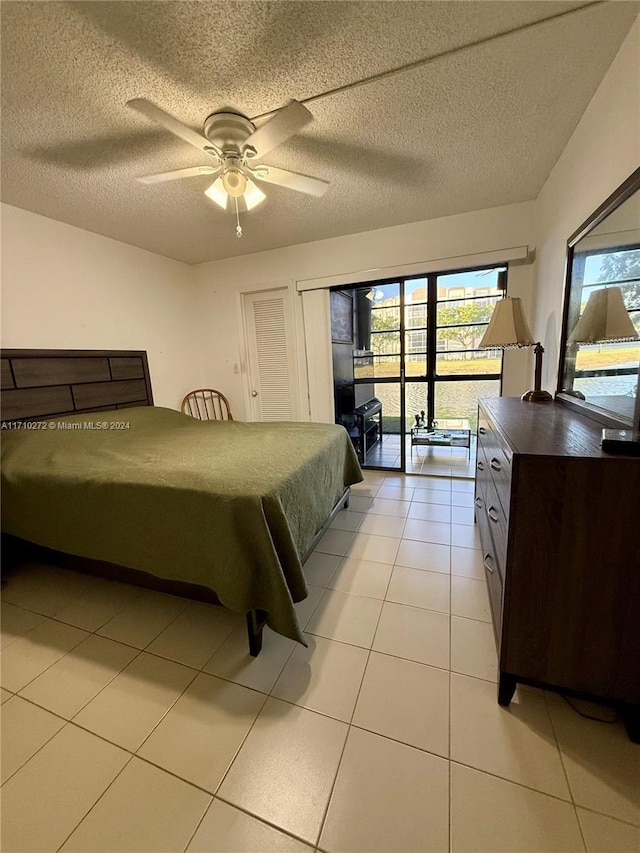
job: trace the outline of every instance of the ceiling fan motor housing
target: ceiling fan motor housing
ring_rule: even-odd
[[[244,143],[255,132],[255,125],[247,118],[241,114],[230,112],[217,112],[210,115],[204,122],[204,135],[221,151],[226,155],[240,157],[242,156]]]

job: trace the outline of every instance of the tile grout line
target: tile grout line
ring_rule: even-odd
[[[575,804],[576,808],[580,808],[593,814],[607,818],[623,825],[634,829],[640,831],[640,823],[633,823],[626,819],[621,818],[617,816],[614,816],[598,811],[592,807],[579,804]]]
[[[81,639],[69,649],[43,669],[35,676],[28,681],[13,694],[21,697],[19,698],[26,698],[21,696],[20,692],[29,686],[38,678],[70,654],[80,645],[88,639],[91,634],[87,634],[87,636]],[[51,617],[47,617],[52,621],[56,621],[59,624],[66,625],[67,623],[59,622]],[[67,626],[71,628],[76,626]],[[84,629],[76,629],[80,631]],[[2,689],[9,689],[5,687]],[[24,635],[25,638],[28,635]]]
[[[238,746],[223,775],[212,796],[215,798],[237,758],[245,744],[258,719],[262,713],[267,702],[271,698],[277,699],[272,696],[272,691],[294,652],[296,647],[294,645],[282,665],[268,693],[264,693],[253,688],[246,688],[246,685],[238,685],[238,686],[253,690],[265,697],[263,702],[255,717]],[[215,678],[221,677],[216,676],[211,673],[203,673]],[[238,683],[229,680],[228,683],[236,684]],[[311,614],[305,625],[307,624],[313,614]],[[322,596],[318,602],[317,607],[321,600]],[[235,805],[231,803],[229,805]],[[226,681],[227,679],[222,679]]]
[[[210,810],[214,802],[215,797],[211,795],[211,799],[204,811],[200,819],[196,824],[191,834],[188,839],[186,845],[182,849],[182,853],[186,853],[188,849],[195,837],[202,824]]]
[[[128,602],[93,629],[60,618],[61,613],[73,602],[65,604],[60,610],[56,610],[54,614],[41,612],[23,604],[16,604],[11,601],[2,602],[42,617],[44,619],[50,619],[62,624],[82,630],[88,634],[128,645],[134,648],[139,648],[130,644],[99,633],[98,632],[114,619],[121,615],[124,611],[135,604],[137,600],[143,598],[145,593],[149,593],[180,601],[182,597],[144,587],[136,587],[123,581],[87,574],[87,578],[101,580],[129,588],[137,593],[132,600]],[[162,629],[160,634],[182,614],[189,607],[188,603],[183,610]],[[22,639],[43,623],[39,623],[17,639]],[[56,566],[51,566],[59,571],[66,572],[72,571]],[[149,642],[156,640],[158,635]],[[86,586],[88,592],[90,586]],[[193,600],[183,599],[189,602]]]
[[[577,811],[577,807],[562,751],[558,734],[548,702],[547,691],[543,691],[543,697],[545,706],[553,734],[563,772],[573,809],[574,814],[578,827],[584,850],[588,850],[586,840],[580,819]]]
[[[319,848],[322,835],[326,822],[334,791],[338,780],[338,776],[351,730],[353,720],[360,695],[371,657],[371,654],[382,615],[382,611],[384,606],[384,601],[378,615],[375,628],[371,637],[371,645],[368,650],[366,662],[362,671],[362,675],[347,727],[347,731],[342,748],[329,794],[325,808],[324,808],[314,845],[315,848]],[[385,598],[388,591],[394,569],[393,565],[391,571],[385,592]]]
[[[217,800],[275,830],[303,844],[309,848],[310,853],[314,850],[315,845],[310,843],[300,836],[296,835],[290,831],[268,820],[249,811],[244,807],[238,805],[227,800],[223,797],[216,794],[213,798],[213,801]]]
[[[139,651],[145,651],[149,645],[150,645],[188,609],[191,603],[202,603],[189,599],[183,599],[188,602],[185,607],[150,640],[145,647],[141,648],[123,640],[114,638],[103,634],[97,633],[104,627],[128,608],[133,602],[129,603],[119,611],[92,630],[87,628],[59,618],[60,611],[56,611],[55,615],[44,614],[39,611],[33,610],[21,604],[19,605],[6,601],[12,606],[43,617],[43,621],[47,619],[85,632],[88,636],[83,639],[77,645],[86,640],[90,636],[95,636],[101,639],[121,644]],[[40,622],[24,634],[16,638],[17,641],[26,637],[34,630],[43,624]],[[168,598],[174,598],[181,601],[183,597],[158,592],[157,595],[162,595]],[[56,663],[66,656],[70,652],[67,652],[59,658]],[[115,580],[114,583],[122,583]],[[146,590],[150,592],[156,592],[152,590]]]
[[[131,754],[129,758],[120,770],[107,786],[101,793],[80,820],[73,828],[66,837],[60,846],[55,850],[59,852],[88,816],[102,799],[107,792],[133,760],[134,756]]]
[[[364,666],[360,682],[351,714],[342,750],[337,765],[335,774],[321,819],[316,839],[313,847],[318,848],[320,844],[320,840],[325,826],[329,810],[346,747],[352,727],[353,720],[371,656],[375,639],[384,607],[384,599],[371,638],[371,644],[368,650],[367,659]],[[388,580],[385,592],[385,599],[390,584],[393,573],[394,564]]]
[[[63,725],[40,745],[41,746],[36,749],[34,753],[27,758],[20,766],[3,781],[1,787],[8,783],[12,778],[30,762],[32,758],[36,755],[57,735],[61,732],[70,721],[67,720],[61,717],[57,714],[53,714],[59,719],[63,720]],[[42,706],[35,706],[39,708]]]

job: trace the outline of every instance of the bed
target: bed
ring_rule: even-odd
[[[213,591],[223,606],[247,614],[251,654],[260,651],[262,625],[304,643],[293,605],[308,595],[302,564],[332,515],[348,501],[348,487],[363,478],[348,435],[342,426],[304,423],[244,423],[236,421],[199,421],[173,410],[153,406],[146,356],[143,352],[31,351],[3,351],[2,521],[4,534],[66,554],[137,571],[164,580]]]

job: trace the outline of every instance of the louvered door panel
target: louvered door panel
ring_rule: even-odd
[[[288,289],[245,295],[245,315],[248,338],[249,366],[253,418],[265,421],[296,420],[294,393],[291,338],[292,334],[288,302]]]

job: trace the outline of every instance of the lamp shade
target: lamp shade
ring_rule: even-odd
[[[587,343],[637,340],[639,336],[630,318],[619,287],[610,287],[593,291],[590,295],[582,315],[568,338],[568,343]]]
[[[528,325],[523,309],[521,299],[517,297],[505,297],[496,304],[493,314],[483,337],[479,344],[479,348],[497,347],[501,348],[513,346],[528,346],[536,344]]]

